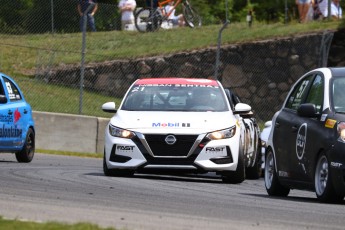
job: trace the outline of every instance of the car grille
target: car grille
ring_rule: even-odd
[[[152,151],[154,156],[159,157],[186,157],[192,147],[198,136],[196,135],[174,135],[176,138],[176,143],[172,145],[170,145],[165,142],[165,137],[166,139],[167,135],[153,135],[149,134],[151,135],[145,135],[145,138]]]

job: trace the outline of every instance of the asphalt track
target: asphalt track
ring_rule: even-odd
[[[272,198],[267,195],[263,183],[263,179],[255,180],[247,180],[239,185],[223,184],[219,177],[211,174],[196,176],[189,175],[177,176],[136,174],[133,178],[104,177],[102,170],[102,160],[98,159],[36,154],[33,161],[29,164],[17,163],[13,154],[0,154],[0,216],[11,219],[30,220],[42,222],[57,221],[68,223],[87,222],[93,223],[103,227],[113,227],[119,229],[171,230],[176,229],[221,229],[345,229],[345,201],[341,204],[322,204],[317,201],[314,193],[303,191],[292,191],[287,198]]]

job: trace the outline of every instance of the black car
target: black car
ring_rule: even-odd
[[[342,202],[345,195],[345,68],[321,68],[313,70],[305,74],[294,84],[287,97],[281,109],[274,116],[272,120],[272,125],[267,145],[265,164],[265,186],[268,194],[272,196],[287,196],[291,189],[297,189],[315,191],[317,198],[323,202]]]

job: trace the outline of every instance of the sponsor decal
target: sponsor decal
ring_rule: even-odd
[[[288,177],[288,173],[284,171],[279,171],[278,173],[280,177]]]
[[[204,151],[209,152],[214,152],[218,153],[219,152],[223,152],[225,148],[226,147],[206,147],[206,150]]]
[[[120,145],[116,146],[116,149],[122,151],[133,151],[134,147],[135,146],[118,146]]]
[[[5,126],[5,124],[3,124],[2,129],[0,126],[0,138],[17,138],[22,136],[22,129],[18,128],[17,125],[11,126]]]
[[[320,117],[320,121],[323,121],[321,122],[325,121],[328,115],[326,114],[322,114],[321,119]]]
[[[175,128],[180,127],[189,127],[191,126],[190,123],[172,123],[174,122],[164,123],[159,122],[155,123],[152,123],[152,127],[159,127],[166,128],[166,127],[170,128],[175,127]]]
[[[296,143],[296,151],[297,157],[300,161],[302,159],[305,151],[306,138],[307,130],[307,124],[305,123],[303,123],[300,127],[297,134]]]
[[[331,166],[339,168],[344,164],[336,162],[331,162]]]
[[[306,171],[303,160],[303,157],[305,153],[305,149],[307,137],[307,124],[305,123],[303,123],[300,127],[297,134],[296,143],[296,154],[299,161],[299,166],[300,164],[302,168],[304,172],[305,174],[306,172]]]
[[[19,108],[17,108],[14,113],[14,123],[16,123],[21,117],[21,115],[18,109]]]
[[[178,127],[180,126],[179,123],[163,123],[157,122],[159,123],[152,123],[152,127]]]
[[[328,128],[334,128],[335,123],[336,125],[336,120],[331,119],[327,119],[325,123],[325,127]]]
[[[13,121],[13,116],[12,115],[8,115],[0,114],[0,122],[8,123],[12,123]]]

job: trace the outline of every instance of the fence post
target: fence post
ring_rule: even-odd
[[[228,16],[228,0],[226,0],[226,20],[219,32],[218,36],[218,40],[216,56],[215,70],[214,77],[215,80],[222,80],[218,78],[219,66],[220,53],[221,45],[221,38],[223,30],[226,28],[229,23]]]
[[[83,11],[83,24],[82,39],[82,43],[81,62],[81,69],[80,84],[80,88],[79,107],[79,114],[82,114],[83,98],[83,92],[84,76],[85,68],[84,64],[85,60],[85,55],[86,37],[86,33],[87,17],[87,13],[92,9],[95,4],[96,3],[91,3],[85,11],[84,13]]]

